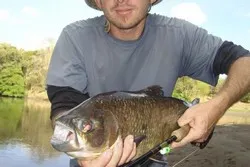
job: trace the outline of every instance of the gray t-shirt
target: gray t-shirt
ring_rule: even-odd
[[[173,90],[177,79],[182,76],[188,76],[208,83],[215,86],[219,77],[213,74],[213,62],[217,51],[223,42],[220,38],[210,35],[203,29],[183,20],[157,15],[149,15],[147,18],[145,28],[142,35],[138,40],[130,41],[120,41],[104,31],[105,17],[102,16],[72,23],[64,28],[56,44],[51,60],[47,77],[47,84],[58,86],[69,86],[84,93],[88,92],[90,96],[103,92],[115,90],[138,90],[151,85],[158,85],[162,86],[166,96],[171,96]]]

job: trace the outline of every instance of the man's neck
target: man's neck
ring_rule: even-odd
[[[146,18],[139,23],[139,24],[132,28],[128,29],[120,29],[115,26],[111,24],[110,27],[110,31],[109,33],[116,38],[122,40],[126,41],[130,41],[139,39],[143,32],[146,20]]]

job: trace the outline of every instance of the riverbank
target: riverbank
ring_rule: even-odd
[[[41,93],[37,92],[28,91],[26,97],[24,98],[28,99],[40,101],[48,101],[48,97],[46,92],[45,91],[39,92]]]
[[[219,121],[216,127],[212,138],[207,147],[201,150],[200,149],[177,166],[185,167],[244,167],[249,166],[250,152],[250,104],[248,103],[237,102],[231,107],[229,109]],[[170,166],[174,165],[197,148],[189,145],[184,148],[173,150],[168,157],[168,161]]]
[[[230,125],[224,126],[220,125],[215,128],[214,134],[211,140],[208,145],[204,149],[200,150],[200,149],[177,166],[188,167],[245,167],[249,166],[250,152],[250,125]],[[193,146],[189,145],[183,148],[173,150],[168,157],[168,161],[170,166],[172,166],[181,160],[197,148]]]

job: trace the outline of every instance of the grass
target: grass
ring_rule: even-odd
[[[228,112],[250,112],[250,103],[246,103],[238,102],[233,105],[233,106],[229,108]]]
[[[236,103],[232,106],[229,108],[227,112],[250,112],[250,103],[236,102],[238,103]],[[200,97],[200,102],[202,103],[207,101],[211,99],[211,97]]]

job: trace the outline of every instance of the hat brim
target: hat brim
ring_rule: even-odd
[[[99,9],[95,2],[95,0],[85,0],[86,4],[90,7],[97,10],[101,10],[100,7]],[[163,0],[157,0],[151,5],[155,5],[161,2]]]

